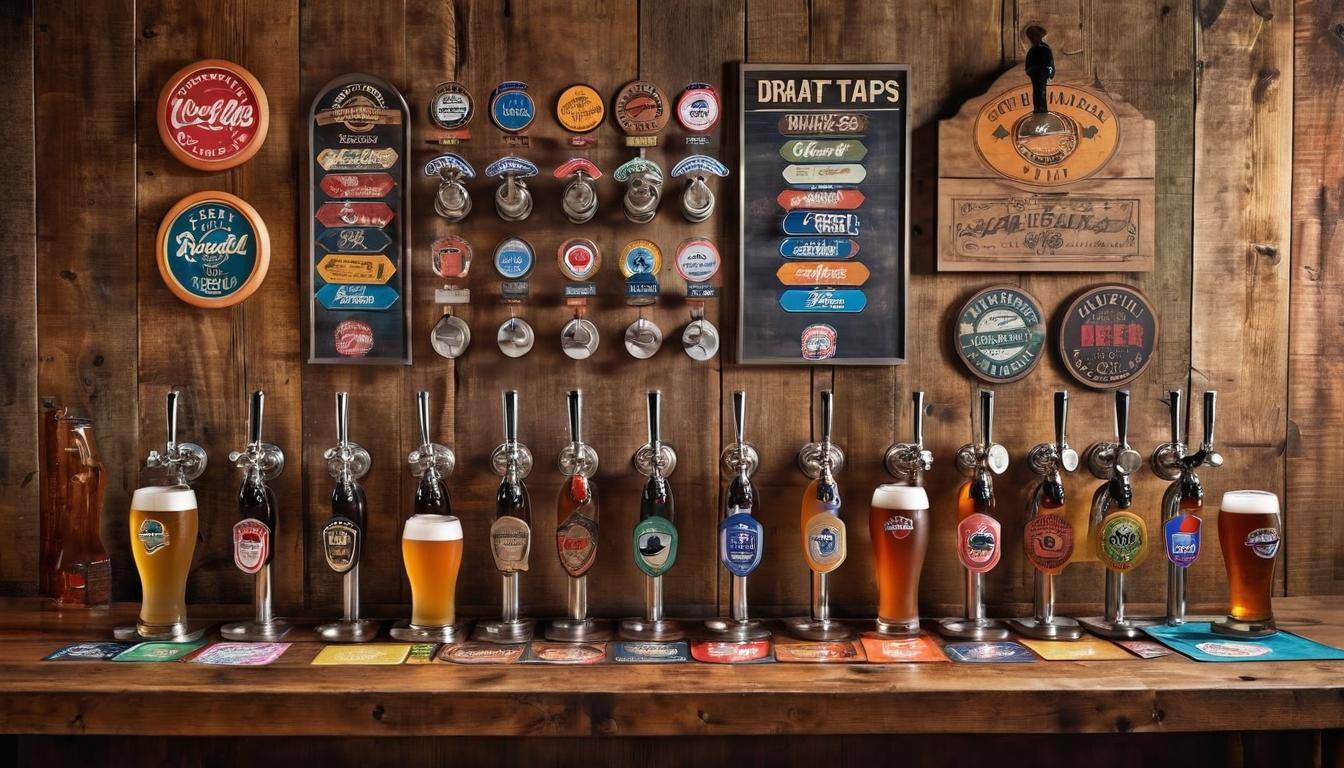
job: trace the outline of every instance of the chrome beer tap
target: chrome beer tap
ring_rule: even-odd
[[[151,450],[147,458],[146,467],[161,471],[166,485],[187,485],[201,476],[206,468],[207,455],[204,449],[195,443],[178,441],[178,405],[180,397],[180,390],[172,389],[166,395],[166,443],[163,452]]]
[[[568,617],[551,621],[546,630],[546,639],[562,642],[590,642],[608,640],[611,633],[607,622],[598,621],[589,616],[587,574],[595,562],[598,551],[599,517],[597,490],[592,480],[598,468],[598,456],[594,448],[582,440],[582,391],[573,389],[568,393],[569,443],[561,451],[558,462],[560,472],[566,478],[558,496],[556,546],[561,565],[568,575]]]
[[[434,158],[424,166],[424,175],[431,177],[438,177],[440,181],[436,193],[434,207],[437,214],[448,222],[455,223],[464,219],[472,210],[472,199],[465,186],[465,181],[474,179],[476,174],[471,165],[457,154],[445,153]]]
[[[763,528],[758,518],[759,498],[749,478],[759,464],[759,458],[754,447],[745,441],[746,393],[740,389],[733,393],[735,442],[726,447],[721,458],[722,466],[731,477],[725,499],[725,511],[719,527],[719,553],[721,562],[731,575],[730,615],[726,618],[714,618],[704,623],[709,631],[722,638],[735,641],[759,640],[769,637],[771,632],[749,616],[747,589],[747,577],[760,564],[764,545]]]
[[[730,170],[720,161],[707,155],[690,155],[674,165],[671,174],[674,178],[687,177],[687,183],[681,197],[681,207],[683,215],[689,222],[696,223],[703,222],[711,216],[715,207],[715,195],[706,182],[708,176],[726,177]]]
[[[1197,471],[1200,467],[1219,468],[1224,461],[1214,448],[1214,431],[1216,404],[1216,391],[1205,391],[1203,401],[1203,439],[1198,451],[1190,454],[1182,435],[1181,390],[1173,390],[1169,392],[1170,441],[1157,447],[1151,457],[1150,466],[1155,475],[1171,482],[1163,495],[1162,504],[1163,541],[1168,560],[1167,605],[1165,621],[1168,625],[1184,625],[1186,618],[1186,570],[1200,554],[1203,501],[1203,487]]]
[[[641,495],[640,518],[633,532],[634,559],[637,566],[645,575],[645,613],[643,617],[623,620],[620,629],[622,640],[669,642],[682,639],[685,633],[679,623],[665,618],[662,579],[675,563],[678,543],[674,498],[667,478],[675,468],[677,461],[676,451],[661,439],[661,391],[651,389],[647,395],[648,442],[637,450],[632,460],[637,471],[648,478]]]
[[[594,182],[602,177],[602,173],[592,161],[586,158],[573,158],[560,166],[553,172],[556,179],[568,179],[562,198],[562,209],[568,221],[574,224],[584,224],[594,217],[598,208],[598,199]]]
[[[884,457],[884,465],[888,473],[901,482],[914,486],[923,486],[923,474],[931,469],[933,461],[932,453],[924,448],[923,431],[924,391],[914,391],[912,395],[912,442],[893,443],[887,450]]]
[[[361,619],[359,570],[367,523],[367,499],[358,482],[369,471],[371,460],[367,451],[348,439],[348,393],[338,391],[335,396],[337,445],[323,452],[329,472],[336,482],[330,497],[331,516],[321,529],[324,556],[329,567],[343,578],[343,615],[341,620],[316,627],[316,632],[324,640],[331,642],[368,642],[377,635],[381,622]]]
[[[513,222],[525,220],[532,213],[533,199],[525,179],[536,176],[539,171],[535,164],[525,159],[513,156],[507,156],[497,160],[489,165],[486,170],[487,177],[500,179],[500,183],[495,192],[495,205],[497,213],[502,220]]]
[[[658,164],[643,157],[636,157],[623,164],[613,172],[613,177],[616,181],[628,185],[622,202],[627,219],[634,223],[646,223],[652,220],[656,214],[661,197],[661,191],[664,180],[662,169]]]
[[[811,574],[810,597],[810,616],[787,620],[786,625],[791,634],[808,640],[840,640],[850,637],[852,630],[830,617],[828,575],[843,563],[847,553],[846,530],[841,513],[841,499],[835,475],[844,465],[845,453],[832,439],[834,404],[832,391],[828,389],[820,392],[820,441],[805,444],[796,457],[800,468],[813,481],[805,488],[801,504],[801,536],[803,553]]]
[[[496,497],[496,518],[490,530],[491,547],[496,567],[502,575],[501,617],[497,620],[479,622],[472,639],[501,643],[530,642],[535,626],[535,620],[520,617],[520,573],[528,570],[532,535],[531,524],[530,495],[523,481],[532,471],[533,458],[529,450],[518,439],[518,394],[515,389],[502,392],[502,414],[505,439],[491,454],[491,463],[494,473],[502,478]]]
[[[1039,478],[1032,489],[1028,509],[1029,520],[1024,533],[1024,551],[1035,569],[1033,617],[1010,620],[1010,625],[1020,634],[1034,638],[1052,640],[1079,640],[1084,632],[1075,619],[1055,615],[1054,577],[1066,567],[1074,551],[1075,537],[1065,511],[1065,493],[1062,475],[1076,470],[1079,463],[1078,453],[1066,443],[1068,396],[1067,391],[1055,391],[1054,396],[1054,442],[1039,443],[1028,452],[1027,459],[1030,468]]]

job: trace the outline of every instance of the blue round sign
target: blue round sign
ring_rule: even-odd
[[[519,133],[532,123],[535,116],[535,105],[531,96],[520,88],[498,91],[491,103],[491,114],[493,122],[502,130],[508,133]]]
[[[269,265],[269,237],[265,226],[256,210],[236,196],[222,192],[210,191],[192,194],[182,199],[168,212],[158,230],[156,249],[158,267],[165,284],[177,297],[194,306],[212,308],[232,306],[246,299],[260,286]]]
[[[497,247],[494,256],[494,263],[497,271],[505,280],[519,280],[527,276],[532,270],[534,263],[534,251],[528,242],[518,237],[510,237],[501,242]]]

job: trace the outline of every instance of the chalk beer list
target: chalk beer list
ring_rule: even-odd
[[[740,67],[742,166],[739,182],[742,200],[738,361],[742,363],[888,365],[904,363],[908,253],[908,68],[903,65],[744,65]]]

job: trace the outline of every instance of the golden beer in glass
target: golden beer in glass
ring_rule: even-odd
[[[884,484],[875,489],[871,501],[869,522],[870,536],[874,547],[876,575],[879,597],[877,629],[884,634],[913,635],[920,632],[918,604],[920,576],[928,545],[928,497],[924,487],[893,484]]]
[[[198,508],[194,490],[184,486],[146,487],[135,490],[131,503],[130,524],[131,547],[142,585],[142,599],[138,625],[141,635],[181,634],[186,628],[186,590],[189,571],[196,544],[198,525]]]
[[[412,607],[411,624],[412,628],[440,628],[456,623],[455,593],[463,549],[462,529],[459,519],[452,515],[418,514],[409,518],[404,526],[402,544],[404,563],[412,593]]]
[[[1279,498],[1269,491],[1228,491],[1223,495],[1218,518],[1219,543],[1228,577],[1230,608],[1228,618],[1221,628],[1251,634],[1264,634],[1274,630],[1271,601],[1276,557],[1282,543]]]

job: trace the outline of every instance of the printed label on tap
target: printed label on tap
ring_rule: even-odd
[[[351,570],[358,562],[360,539],[360,532],[357,526],[348,518],[337,516],[328,521],[322,529],[322,539],[324,555],[328,566],[336,573],[343,574]]]
[[[1000,548],[1001,528],[999,522],[988,515],[981,513],[975,513],[962,520],[957,528],[959,546],[958,555],[963,565],[971,572],[982,573],[992,570],[999,560],[1001,553]]]
[[[675,563],[678,539],[678,533],[671,521],[659,516],[653,516],[640,521],[634,529],[633,538],[636,565],[649,576],[657,577],[667,572]]]
[[[490,536],[492,551],[497,569],[502,573],[528,571],[531,534],[530,525],[520,518],[506,515],[495,520],[491,527]]]
[[[259,572],[267,563],[269,559],[271,532],[268,526],[258,520],[250,518],[238,522],[233,529],[233,544],[235,565],[245,573],[254,574]]]
[[[1167,556],[1171,562],[1181,567],[1188,567],[1198,558],[1201,546],[1202,519],[1194,514],[1179,514],[1163,523],[1163,530]]]
[[[719,529],[720,557],[723,564],[733,575],[745,577],[755,570],[761,561],[763,542],[763,530],[761,524],[748,512],[739,512],[726,517],[721,523]]]
[[[803,529],[805,554],[809,568],[818,573],[828,573],[838,568],[844,561],[847,555],[847,540],[845,524],[839,516],[828,512],[820,512],[810,517]]]

